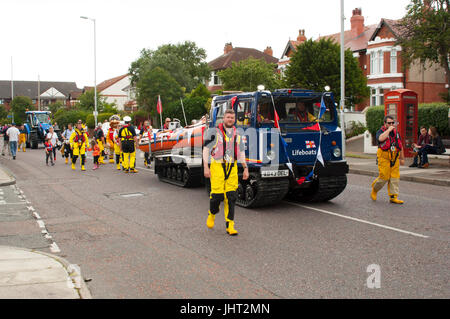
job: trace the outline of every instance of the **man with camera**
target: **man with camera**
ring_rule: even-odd
[[[391,203],[399,204],[403,204],[404,201],[398,199],[400,174],[399,165],[405,165],[402,143],[400,136],[395,127],[395,119],[391,116],[387,115],[384,119],[384,124],[378,132],[377,131],[376,138],[378,143],[377,160],[379,172],[379,176],[377,178],[372,184],[371,198],[375,201],[377,198],[377,192],[388,182],[388,192]]]

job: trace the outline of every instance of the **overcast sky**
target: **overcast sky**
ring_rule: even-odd
[[[271,45],[275,57],[280,58],[289,39],[296,39],[299,29],[304,29],[307,39],[340,32],[340,0],[226,0],[170,0],[160,1],[138,0],[0,0],[0,17],[1,38],[0,57],[0,80],[11,80],[11,56],[13,80],[37,80],[39,74],[41,81],[74,81],[79,88],[94,85],[93,22],[79,18],[85,16],[96,19],[97,37],[97,84],[107,79],[127,73],[131,62],[138,58],[142,48],[156,49],[161,45],[169,43],[175,44],[187,40],[193,41],[207,52],[207,62],[221,55],[226,42],[232,42],[234,47],[247,47],[262,50]],[[354,8],[360,7],[365,18],[365,25],[377,24],[381,18],[397,19],[403,16],[409,0],[345,0],[345,30],[350,29],[350,18]]]

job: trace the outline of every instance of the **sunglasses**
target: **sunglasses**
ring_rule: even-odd
[[[396,123],[394,122],[386,122],[387,124],[394,125]]]

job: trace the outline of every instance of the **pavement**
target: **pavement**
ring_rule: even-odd
[[[91,299],[92,297],[83,279],[80,269],[63,258],[55,255],[36,250],[6,246],[0,246],[0,299]],[[407,167],[412,161],[411,157],[406,160],[406,165],[400,168],[401,180],[419,183],[439,185],[446,187],[450,186],[450,163],[446,156],[435,157],[430,156],[430,167],[426,169],[411,168]],[[378,170],[375,160],[377,156],[363,153],[361,139],[357,138],[348,142],[346,148],[346,158],[350,168],[350,174],[359,174],[373,176],[378,176]],[[16,184],[15,176],[4,167],[0,165],[0,187]],[[2,201],[2,194],[0,190],[0,213]]]
[[[0,246],[0,299],[92,299],[91,295],[85,283],[78,266],[70,263],[63,258],[52,254],[32,249],[28,249],[20,247]],[[4,203],[4,194],[1,188],[10,185],[14,185],[16,181],[12,173],[4,167],[0,165],[0,213],[2,213],[2,202]]]

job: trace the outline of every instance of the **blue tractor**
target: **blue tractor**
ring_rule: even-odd
[[[256,92],[232,94],[214,97],[211,108],[209,127],[216,127],[221,123],[225,109],[233,108],[237,114],[236,126],[242,135],[246,146],[246,156],[251,176],[246,182],[240,178],[239,183],[237,204],[244,207],[264,206],[278,202],[286,196],[293,200],[304,202],[319,202],[329,200],[337,196],[346,188],[348,167],[342,153],[342,132],[338,124],[338,116],[332,93],[327,92],[321,93],[298,89],[282,89],[270,92],[262,90]]]
[[[26,122],[24,125],[27,131],[27,147],[30,147],[37,150],[39,143],[44,143],[46,134],[47,134],[49,129],[52,125],[51,124],[50,111],[26,111]],[[54,131],[60,136],[59,129]]]

